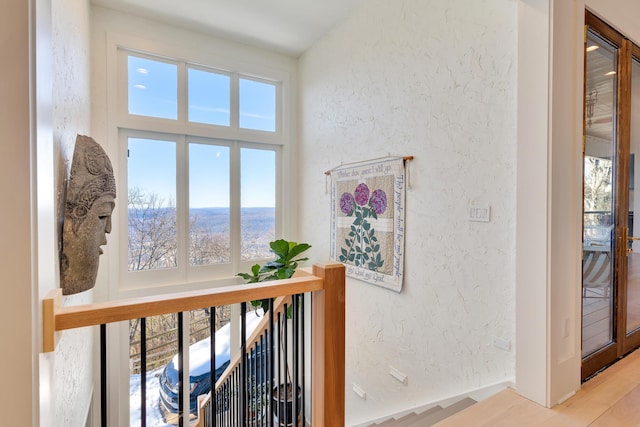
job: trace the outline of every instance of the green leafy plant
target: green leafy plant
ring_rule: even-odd
[[[270,242],[271,251],[278,257],[275,260],[267,262],[263,265],[256,264],[252,266],[251,273],[238,273],[237,275],[245,279],[247,283],[256,283],[291,278],[295,272],[300,263],[309,259],[306,257],[300,257],[300,255],[311,247],[310,244],[293,242],[282,239]],[[255,308],[262,307],[265,313],[269,308],[269,299],[250,301]]]
[[[291,278],[294,274],[300,262],[308,261],[308,258],[300,255],[312,246],[306,243],[291,242],[283,239],[270,242],[271,251],[278,257],[275,260],[266,262],[263,266],[256,264],[252,266],[250,273],[239,273],[236,275],[243,278],[248,283],[257,283]],[[290,403],[293,398],[293,391],[290,396],[279,396],[280,385],[274,388],[274,395],[277,399],[272,410],[276,411],[277,405],[285,405],[281,401],[286,402],[286,408],[292,408]],[[266,314],[269,310],[269,299],[251,301],[252,305],[257,308],[261,307]],[[287,309],[286,319],[291,319],[293,312],[291,304]],[[292,384],[289,366],[287,366],[286,373],[289,386]],[[281,336],[279,341],[281,346],[280,351],[286,356],[285,348],[283,347],[284,341]],[[280,333],[283,334],[283,328],[279,327]],[[281,322],[285,322],[285,317],[283,317]],[[294,418],[290,414],[289,419]]]

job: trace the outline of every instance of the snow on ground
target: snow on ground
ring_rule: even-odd
[[[146,421],[148,427],[174,427],[165,422],[160,406],[159,385],[159,378],[162,368],[149,372],[146,375],[147,404]],[[140,395],[141,387],[141,378],[140,374],[134,374],[130,376],[130,427],[141,426],[141,399]]]

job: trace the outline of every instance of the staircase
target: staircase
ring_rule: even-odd
[[[439,422],[460,411],[476,403],[476,401],[470,398],[466,398],[446,407],[436,406],[419,413],[413,412],[398,418],[393,418],[377,423],[371,424],[367,427],[425,427],[432,426]]]

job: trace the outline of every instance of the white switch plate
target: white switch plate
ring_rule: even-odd
[[[486,222],[490,222],[490,210],[491,210],[489,205],[475,206],[477,205],[469,205],[469,221]]]

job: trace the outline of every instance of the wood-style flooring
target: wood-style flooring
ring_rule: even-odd
[[[464,410],[435,425],[435,427],[584,427],[623,427],[640,426],[640,350],[637,350],[583,384],[582,388],[572,397],[563,403],[550,409],[546,408],[518,395],[511,389],[505,390]]]

